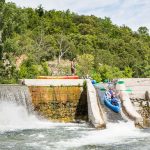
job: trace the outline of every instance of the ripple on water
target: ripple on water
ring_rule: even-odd
[[[78,149],[85,150],[94,150],[98,149],[103,150],[131,150],[129,149],[136,150],[150,150],[150,129],[145,130],[141,130],[134,127],[134,126],[131,122],[123,123],[125,122],[115,123],[107,123],[107,129],[103,130],[97,130],[90,127],[85,123],[81,124],[69,123],[54,123],[43,120],[38,119],[35,115],[28,115],[24,107],[14,104],[10,103],[1,103],[0,108],[0,150],[54,150],[80,150]]]

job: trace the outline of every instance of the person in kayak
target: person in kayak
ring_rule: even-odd
[[[118,99],[116,98],[116,94],[115,93],[112,85],[109,85],[108,88],[109,89],[108,92],[109,93],[107,93],[112,105],[118,106]]]

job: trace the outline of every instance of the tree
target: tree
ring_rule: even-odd
[[[36,10],[36,11],[41,18],[44,14],[44,10],[42,6],[43,5],[39,5],[37,9]]]
[[[58,66],[60,63],[61,59],[64,55],[70,51],[74,51],[75,48],[73,43],[74,42],[70,41],[69,40],[65,35],[59,34],[58,36],[57,34],[57,39],[56,39],[58,47]]]
[[[123,73],[126,78],[132,78],[133,72],[131,68],[129,67],[125,67]]]
[[[103,81],[106,79],[110,79],[111,80],[115,78],[123,78],[124,76],[123,72],[121,71],[120,70],[120,69],[116,67],[112,67],[107,65],[101,65],[100,67],[99,65],[98,72],[100,75]]]
[[[150,65],[148,65],[144,68],[144,72],[142,76],[143,77],[150,78]]]
[[[5,82],[7,77],[10,82],[14,81],[18,78],[17,69],[22,70],[21,77],[34,77],[39,74],[48,74],[47,65],[47,61],[52,61],[57,58],[58,63],[54,61],[56,67],[57,67],[60,74],[67,74],[70,70],[70,66],[66,70],[68,71],[62,71],[63,64],[59,64],[63,58],[67,65],[67,59],[70,60],[78,57],[77,71],[79,75],[84,76],[88,74],[99,81],[105,78],[128,77],[149,77],[150,53],[150,39],[149,32],[147,27],[140,27],[137,32],[133,32],[128,26],[118,26],[112,23],[111,19],[106,17],[104,19],[91,15],[92,16],[79,15],[68,10],[66,11],[57,11],[55,10],[45,11],[41,4],[37,9],[27,8],[22,8],[18,7],[13,3],[9,2],[5,4],[5,0],[0,0],[0,51],[1,71],[2,73],[0,78]],[[16,64],[16,60],[23,58],[22,56],[26,56],[22,60],[23,64],[19,68],[15,68]],[[35,63],[28,65],[30,63],[24,63],[23,60],[28,59],[31,61],[31,57]],[[10,65],[5,68],[4,63],[9,62]],[[24,71],[26,74],[22,75]]]
[[[5,0],[1,0],[0,3],[5,3]]]
[[[139,27],[138,30],[139,34],[144,35],[149,35],[149,31],[147,27]]]
[[[1,0],[0,3],[0,14],[2,11],[3,6],[4,8],[5,0]]]
[[[36,78],[37,76],[44,75],[49,75],[50,73],[48,69],[48,67],[47,63],[41,63],[39,66],[35,61],[35,60],[31,58],[30,58],[26,60],[25,60],[20,67],[19,71],[18,72],[19,78]]]
[[[87,76],[91,75],[93,70],[94,64],[94,59],[93,55],[89,54],[84,54],[82,55],[77,57],[77,73],[81,76]]]

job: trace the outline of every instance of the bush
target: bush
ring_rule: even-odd
[[[91,75],[93,70],[94,62],[94,56],[90,54],[84,54],[82,55],[77,57],[77,74],[80,76],[84,76]]]
[[[119,70],[119,68],[106,65],[103,65],[98,68],[98,72],[100,75],[102,80],[104,81],[106,79],[113,80],[111,79],[117,78],[121,78],[125,77],[122,71]]]
[[[96,72],[94,72],[93,74],[92,72],[92,76],[91,74],[92,79],[97,80],[95,81],[100,82],[102,79],[100,74]]]
[[[36,78],[38,76],[45,75],[49,75],[50,73],[49,69],[48,71],[48,66],[46,62],[38,65],[38,64],[35,63],[32,59],[28,59],[27,61],[26,59],[20,67],[19,71],[18,75],[19,73],[19,78]]]

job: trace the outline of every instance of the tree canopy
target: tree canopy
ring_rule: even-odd
[[[101,18],[91,15],[92,16],[79,15],[69,10],[65,11],[61,11],[51,10],[47,11],[43,9],[42,5],[35,9],[29,8],[22,8],[18,7],[13,3],[5,3],[5,0],[0,2],[0,82],[5,83],[4,81],[16,82],[20,78],[33,78],[39,75],[50,74],[48,65],[42,65],[57,58],[60,62],[60,59],[68,59],[77,58],[78,62],[78,74],[82,76],[89,75],[103,80],[104,78],[127,77],[150,77],[150,39],[148,27],[140,27],[137,32],[124,25],[122,26],[118,26],[112,23],[111,19],[107,17]],[[26,59],[22,61],[18,69],[16,63],[18,58],[23,55],[26,55]],[[30,65],[27,64],[30,60]],[[86,67],[87,64],[90,68]],[[83,67],[86,71],[82,70]]]

